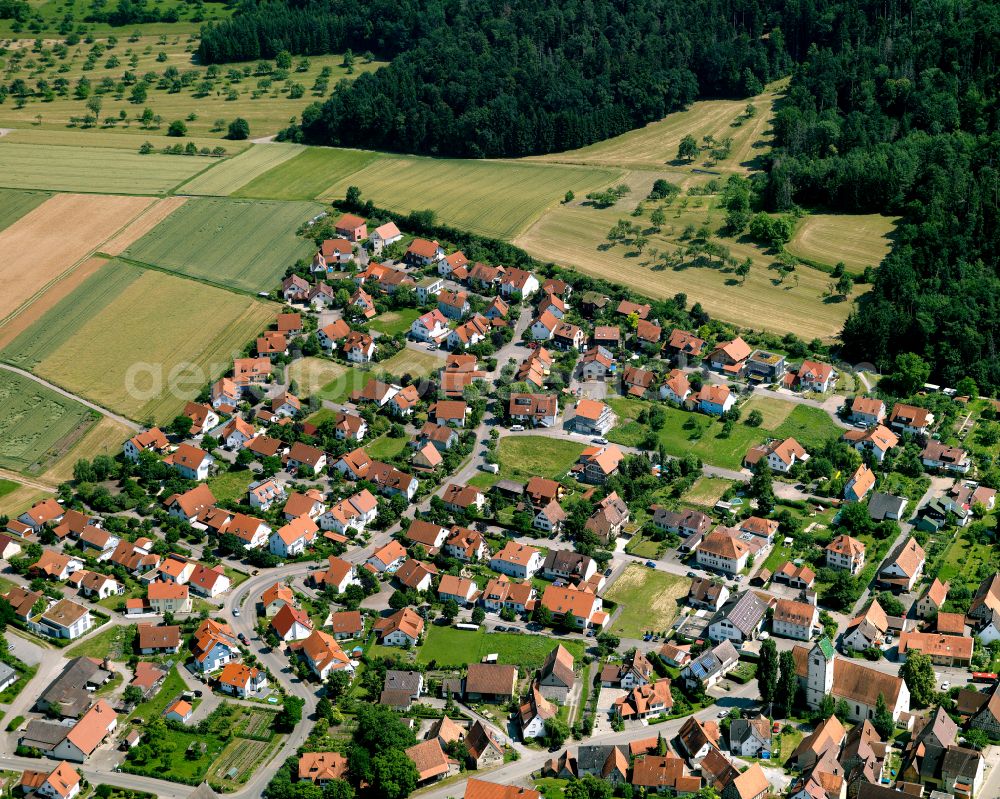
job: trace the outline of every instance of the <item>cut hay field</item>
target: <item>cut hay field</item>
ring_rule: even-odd
[[[831,339],[838,334],[853,304],[849,301],[830,301],[827,296],[830,275],[801,265],[793,275],[780,282],[777,272],[770,268],[776,260],[751,241],[711,238],[728,248],[735,259],[752,258],[753,268],[743,285],[728,268],[722,268],[717,261],[686,259],[683,266],[666,266],[656,258],[656,253],[671,253],[687,247],[681,239],[685,229],[708,223],[713,230],[723,225],[721,212],[713,211],[714,197],[684,197],[665,208],[666,222],[660,234],[649,233],[649,244],[641,256],[631,247],[620,243],[609,249],[606,235],[620,218],[635,222],[626,212],[642,194],[645,183],[651,186],[654,173],[632,173],[647,176],[645,182],[635,188],[628,201],[602,211],[576,202],[550,209],[529,230],[513,241],[534,256],[630,287],[651,298],[668,298],[681,291],[693,302],[698,301],[711,316],[741,326],[783,333],[793,332],[803,338]],[[647,202],[645,225],[652,209]]]
[[[0,232],[0,282],[4,287],[0,297],[0,321],[7,318],[33,297],[44,291],[49,284],[90,254],[103,242],[123,228],[153,201],[149,198],[141,197],[62,194],[48,199]]]
[[[0,493],[0,514],[11,518],[15,518],[30,507],[31,505],[47,496],[46,492],[32,486],[24,485],[15,481],[2,480],[0,483],[9,483],[14,487],[10,490]]]
[[[518,161],[469,161],[412,157],[383,156],[378,158],[367,166],[333,183],[320,195],[322,199],[342,198],[350,185],[359,187],[364,198],[373,200],[376,205],[401,213],[430,208],[434,210],[439,221],[482,235],[509,239],[527,227],[546,209],[558,204],[569,190],[580,196],[616,181],[622,174],[620,170],[600,167],[579,167]]]
[[[296,229],[318,212],[319,206],[312,203],[287,203],[209,198],[201,199],[192,198],[123,253],[123,257],[214,284],[253,293],[274,288],[286,269],[298,259],[312,256],[313,244],[295,235]]]
[[[33,127],[13,129],[3,136],[2,142],[7,143],[78,147],[83,146],[90,148],[138,151],[138,138],[121,128],[84,130],[64,128]],[[252,141],[225,141],[220,144],[226,149],[228,156],[236,155],[252,147]],[[183,140],[185,144],[190,141],[200,148],[204,146],[220,146],[219,139],[189,136]],[[145,136],[160,136],[163,132],[154,130],[143,132]],[[209,159],[199,158],[203,167],[207,165]],[[218,163],[213,159],[210,163]]]
[[[136,149],[91,148],[84,145],[81,136],[79,146],[17,144],[6,137],[0,138],[0,186],[11,188],[28,188],[61,191],[124,194],[162,194],[206,167],[210,159],[155,154],[139,155]]]
[[[302,397],[310,397],[320,392],[325,386],[330,386],[330,391],[334,392],[337,388],[331,384],[341,379],[353,370],[346,366],[326,359],[315,357],[305,357],[293,361],[286,369],[286,381],[297,383],[297,394]]]
[[[280,143],[257,144],[232,158],[224,160],[205,172],[201,173],[178,189],[179,193],[190,195],[228,196],[248,182],[274,169],[283,162],[295,157],[305,148],[301,145]]]
[[[896,222],[895,218],[876,214],[859,215],[841,214],[814,214],[803,219],[786,247],[789,252],[798,257],[830,266],[843,262],[847,270],[854,273],[862,273],[866,267],[878,267],[891,248],[891,235]]]
[[[769,151],[769,129],[775,106],[784,85],[781,81],[770,86],[767,91],[748,100],[714,100],[694,102],[689,109],[668,115],[663,119],[616,137],[576,150],[534,157],[526,160],[537,161],[604,165],[633,169],[660,169],[669,164],[686,171],[696,168],[707,168],[722,172],[747,171],[755,166],[755,160]],[[733,141],[729,156],[715,164],[705,164],[707,153],[690,164],[674,164],[680,140],[689,133],[701,144],[704,136],[712,136],[718,142],[729,136]],[[747,118],[744,111],[748,103],[755,107],[755,115]]]
[[[168,421],[208,382],[231,368],[233,356],[275,317],[275,307],[234,293],[209,287],[162,272],[143,270],[121,262],[111,262],[14,340],[2,353],[4,358],[87,398],[137,420]]]
[[[101,248],[101,252],[108,255],[115,256],[119,255],[132,244],[159,224],[178,208],[185,203],[187,198],[175,196],[171,196],[157,200],[118,234],[112,239],[104,243]]]
[[[58,458],[96,422],[96,414],[77,402],[56,393],[21,375],[4,370],[0,374],[0,467],[32,474],[39,474]]]
[[[691,584],[687,578],[647,568],[632,562],[612,584],[606,593],[607,598],[620,606],[620,610],[610,625],[610,631],[617,635],[632,638],[639,638],[647,631],[666,631],[676,617],[681,600],[685,597]]]
[[[431,352],[426,352],[407,347],[386,360],[374,364],[376,371],[384,371],[398,377],[408,374],[414,377],[426,377],[443,368],[445,360],[444,353],[438,354]]]
[[[293,158],[268,172],[260,175],[251,175],[247,182],[234,192],[233,196],[290,200],[316,198],[331,186],[349,177],[379,158],[378,154],[366,151],[320,147],[310,147]]]
[[[0,232],[50,198],[52,194],[45,192],[0,189]]]

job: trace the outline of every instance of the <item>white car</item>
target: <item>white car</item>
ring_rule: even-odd
[[[511,426],[510,430],[513,432],[521,432],[525,430],[524,426],[519,424],[516,424]]]
[[[941,691],[946,691],[950,688],[951,684],[950,681],[945,681],[941,683],[940,687]]]
[[[240,615],[240,609],[238,608],[233,608],[232,613],[234,617],[239,617]]]

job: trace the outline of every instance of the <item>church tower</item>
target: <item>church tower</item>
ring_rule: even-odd
[[[814,710],[819,706],[824,696],[832,693],[834,674],[834,647],[828,638],[824,636],[817,641],[809,653],[805,688],[807,705]]]

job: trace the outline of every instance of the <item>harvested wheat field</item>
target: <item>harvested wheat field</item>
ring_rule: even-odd
[[[104,244],[101,249],[104,253],[113,256],[119,255],[132,244],[151,230],[187,201],[187,197],[171,196],[157,201],[116,236]]]
[[[6,318],[76,264],[88,256],[110,237],[117,233],[153,201],[149,197],[140,197],[61,194],[51,198],[0,232],[0,280],[5,289],[0,296],[0,322]]]
[[[0,324],[0,349],[4,348],[60,302],[73,293],[101,268],[109,262],[105,258],[93,257],[80,263],[51,284],[48,289],[35,295],[16,312]]]
[[[800,224],[786,248],[792,255],[831,266],[843,261],[848,271],[860,273],[867,267],[877,267],[889,252],[892,244],[890,237],[896,222],[896,218],[875,214],[817,214],[806,217]]]

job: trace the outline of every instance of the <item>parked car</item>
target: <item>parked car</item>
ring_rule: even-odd
[[[687,579],[688,578],[693,578],[691,579],[697,578],[697,574],[696,573],[692,571],[688,571],[686,574]]]
[[[520,424],[516,424],[511,426],[511,428],[510,428],[512,432],[520,432],[525,430],[524,426]]]
[[[232,613],[233,617],[239,617],[240,615],[240,609],[238,608],[233,608]]]
[[[605,445],[609,443],[607,439],[603,437],[596,437],[592,439],[592,443],[600,445]]]
[[[653,560],[649,560],[645,562],[645,566],[649,568],[655,569],[656,568],[656,564]]]
[[[604,576],[608,577],[609,575],[610,577],[613,572],[613,568],[609,567],[604,572]]]

